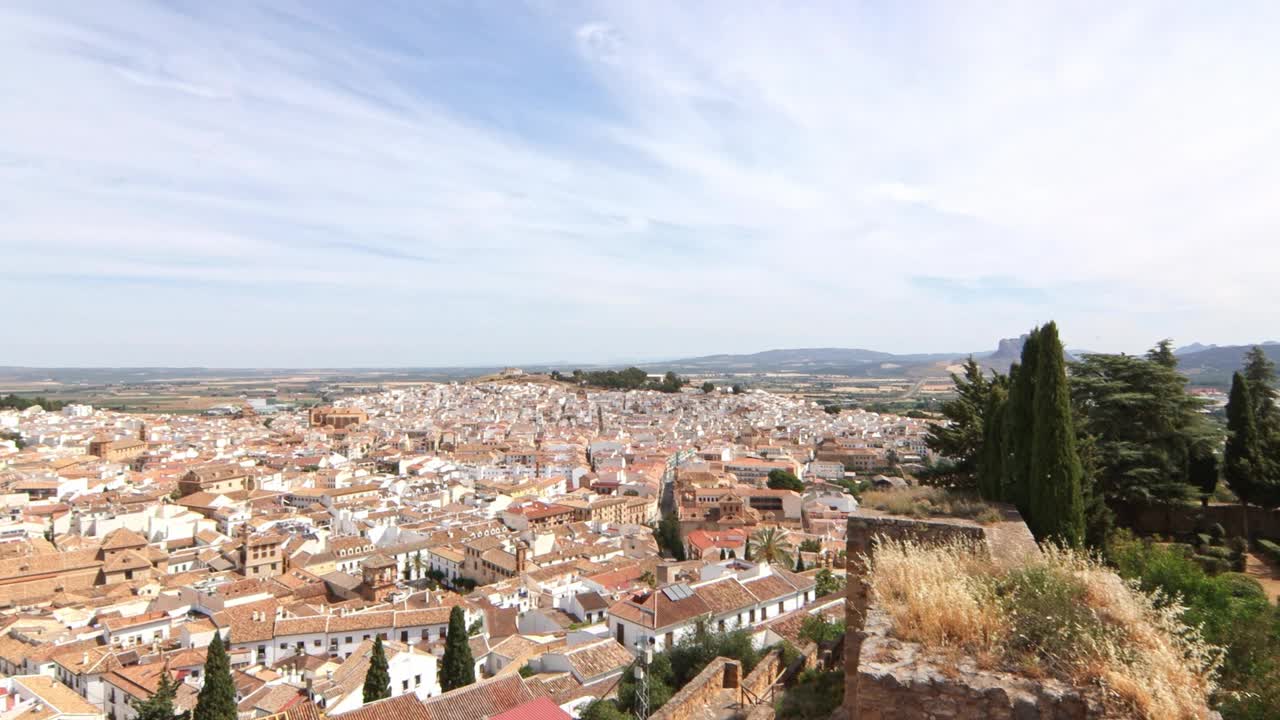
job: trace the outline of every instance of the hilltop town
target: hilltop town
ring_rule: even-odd
[[[132,719],[167,671],[178,681],[175,708],[192,709],[213,636],[227,645],[240,719],[304,711],[357,719],[375,642],[385,646],[391,698],[427,706],[446,691],[439,678],[451,613],[461,609],[478,686],[507,688],[503,707],[487,707],[484,718],[541,697],[570,712],[613,692],[638,654],[669,649],[701,628],[748,630],[764,647],[791,638],[809,616],[843,618],[843,599],[832,581],[844,572],[845,521],[856,507],[850,484],[903,484],[902,474],[927,462],[926,420],[861,411],[829,412],[817,404],[762,392],[719,388],[622,392],[525,379],[516,370],[489,382],[429,384],[346,398],[331,405],[269,413],[135,415],[79,406],[0,411],[0,500],[0,671],[11,676],[5,708],[40,707],[50,717]],[[752,560],[749,539],[784,535],[794,554],[758,545]],[[678,519],[677,549],[654,530],[664,515]]]

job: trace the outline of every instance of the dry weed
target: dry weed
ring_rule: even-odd
[[[982,661],[995,659],[1033,675],[1050,674],[1078,686],[1102,687],[1113,710],[1149,720],[1191,720],[1203,717],[1221,659],[1221,650],[1204,642],[1198,631],[1180,622],[1182,608],[1119,578],[1092,557],[1061,548],[1046,548],[1042,559],[1021,568],[1002,571],[989,561],[978,546],[960,541],[935,545],[878,539],[869,583],[875,602],[889,615],[895,636],[936,649],[962,651]]]

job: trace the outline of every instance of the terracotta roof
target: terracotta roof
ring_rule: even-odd
[[[571,716],[559,707],[554,701],[546,697],[540,697],[493,716],[490,720],[571,720]]]
[[[102,546],[103,550],[112,550],[133,548],[147,545],[147,540],[138,533],[127,528],[120,528],[113,531],[106,536],[103,541]]]
[[[623,670],[634,661],[634,656],[624,647],[611,637],[600,641],[573,647],[563,652],[567,660],[580,680],[585,683],[592,682],[605,675]]]
[[[692,594],[679,600],[672,600],[661,588],[643,594],[630,596],[614,604],[609,610],[610,614],[650,629],[661,629],[682,623],[702,615],[708,615],[713,611],[703,599],[696,594]]]
[[[526,703],[535,697],[519,675],[511,675],[483,681],[428,699],[423,703],[428,720],[485,720]]]

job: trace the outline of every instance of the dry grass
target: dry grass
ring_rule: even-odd
[[[933,648],[973,655],[982,666],[1055,676],[1074,685],[1099,687],[1113,711],[1150,720],[1189,720],[1203,717],[1220,660],[1220,650],[1205,643],[1196,630],[1186,627],[1180,620],[1182,608],[1144,593],[1087,556],[1052,548],[1036,563],[1010,570],[997,569],[975,546],[960,542],[928,547],[908,542],[880,541],[869,581],[875,602],[890,616],[895,636]]]
[[[1002,515],[994,507],[978,498],[936,487],[921,486],[895,490],[872,490],[864,492],[859,496],[859,502],[866,507],[891,514],[917,518],[940,517],[950,517],[972,519],[985,524],[1002,520]]]

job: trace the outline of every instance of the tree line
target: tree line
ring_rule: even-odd
[[[987,373],[970,357],[961,374],[953,375],[957,394],[941,408],[947,423],[931,425],[927,446],[954,462],[938,482],[977,491],[983,498],[1014,503],[1037,538],[1052,538],[1070,545],[1102,545],[1112,523],[1109,504],[1181,503],[1199,496],[1207,502],[1222,476],[1239,499],[1273,508],[1280,504],[1280,420],[1275,400],[1275,367],[1258,347],[1251,351],[1233,383],[1226,433],[1206,416],[1204,402],[1186,392],[1187,378],[1178,371],[1171,340],[1163,340],[1143,356],[1091,354],[1068,364],[1056,324],[1051,322],[1030,332],[1018,360],[1007,373]]]
[[[64,407],[66,403],[59,401],[49,399],[43,396],[35,396],[28,398],[11,393],[0,398],[0,409],[12,409],[23,410],[37,405],[46,411],[55,411],[60,410]]]
[[[670,393],[679,392],[689,381],[668,370],[661,380],[650,379],[648,373],[640,368],[630,367],[621,371],[612,370],[590,371],[574,370],[570,375],[566,375],[555,369],[550,374],[551,379],[564,382],[570,382],[578,385],[608,389],[632,390],[644,389]],[[704,387],[703,392],[711,392]]]

